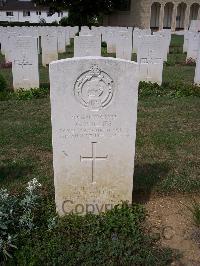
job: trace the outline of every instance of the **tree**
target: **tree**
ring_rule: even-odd
[[[89,25],[94,24],[95,21],[99,22],[103,15],[112,13],[113,11],[117,9],[121,9],[123,6],[127,1],[125,0],[53,0],[55,1],[49,0],[33,0],[38,4],[48,6],[49,6],[50,10],[52,13],[57,11],[58,12],[62,10],[68,10],[69,12],[69,24],[84,25]]]

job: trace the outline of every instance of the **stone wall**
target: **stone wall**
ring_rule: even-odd
[[[195,15],[195,19],[200,19],[200,0],[189,0],[185,1],[177,0],[170,1],[164,0],[131,0],[131,6],[130,11],[122,12],[116,12],[116,13],[106,17],[104,21],[104,25],[117,26],[136,26],[142,28],[149,28],[151,19],[151,12],[153,3],[157,3],[159,11],[159,19],[157,27],[161,29],[163,28],[164,18],[166,10],[166,4],[172,3],[170,4],[173,5],[173,10],[170,16],[170,26],[174,31],[176,27],[177,28],[183,28],[187,29],[189,27],[190,21]],[[194,3],[196,6],[191,7]],[[177,22],[178,19],[181,22]]]

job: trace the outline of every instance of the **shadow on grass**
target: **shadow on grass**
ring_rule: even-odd
[[[132,200],[133,198],[133,203],[145,203],[149,201],[153,188],[168,174],[169,170],[169,166],[165,163],[155,163],[153,164],[143,164],[141,165],[139,164],[135,166],[135,170],[134,174],[133,181],[134,186]]]
[[[30,173],[33,167],[31,165],[27,165],[23,163],[19,162],[4,162],[4,164],[0,164],[0,182],[3,181],[17,179],[27,175]]]

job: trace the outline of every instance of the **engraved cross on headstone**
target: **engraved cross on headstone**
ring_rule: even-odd
[[[23,68],[25,67],[23,66],[29,65],[29,66],[33,64],[31,63],[29,63],[24,57],[22,61],[18,60],[16,60],[14,61],[19,63],[17,64]]]
[[[147,58],[141,58],[140,64],[141,63],[146,63],[146,76],[147,80],[149,78],[151,78],[151,77],[149,69],[149,64],[151,60],[148,59],[150,58],[145,57]]]
[[[104,160],[108,159],[108,155],[104,157],[102,157],[96,156],[96,146],[97,142],[93,142],[91,143],[92,145],[92,156],[90,157],[86,157],[80,156],[80,160],[81,162],[86,161],[91,161],[92,163],[92,182],[94,182],[95,172],[95,164],[97,160]]]

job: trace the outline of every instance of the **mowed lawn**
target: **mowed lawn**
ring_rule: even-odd
[[[171,98],[167,97],[156,97],[153,96],[139,99],[136,152],[136,156],[134,180],[134,198],[136,201],[139,194],[148,197],[153,194],[162,193],[172,194],[177,193],[200,193],[200,158],[199,154],[200,140],[200,125],[199,121],[200,107],[200,98],[194,97]],[[43,193],[53,201],[54,196],[53,177],[51,133],[50,110],[50,103],[49,98],[18,101],[0,101],[0,187],[6,187],[17,193],[23,189],[27,181],[35,177],[43,184]],[[183,41],[183,37],[177,36],[172,38],[172,42],[168,62],[175,60],[175,65],[165,64],[164,71],[164,81],[171,82],[181,81],[192,82],[194,75],[195,66],[189,66],[185,65],[185,55],[181,53],[181,48]],[[48,68],[40,67],[40,70],[42,83],[48,83]],[[11,78],[10,69],[4,69],[3,72],[8,81]],[[60,58],[71,57],[73,54],[72,47],[68,47],[70,53],[61,55]]]
[[[136,157],[134,183],[135,192],[148,194],[152,192],[172,193],[177,192],[200,192],[200,159],[199,155],[200,137],[200,126],[199,122],[200,104],[200,99],[191,97],[178,99],[158,98],[151,97],[139,101],[137,133]],[[0,183],[1,187],[7,187],[17,192],[31,179],[35,177],[42,183],[45,193],[53,195],[53,180],[52,157],[50,112],[50,106],[49,99],[36,99],[29,101],[5,101],[0,103],[0,122],[1,126],[0,135]]]

